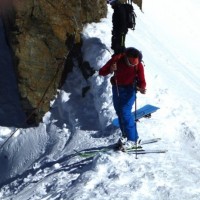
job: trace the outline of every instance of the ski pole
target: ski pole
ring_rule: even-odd
[[[122,116],[122,107],[120,97],[118,83],[116,73],[114,70],[115,83],[117,91],[118,101],[119,99],[119,108],[120,106],[119,113],[119,121],[121,121],[122,127],[122,137],[126,137],[124,133],[124,129],[125,130]]]
[[[118,99],[119,97],[119,90],[116,76],[116,73],[114,71],[115,81],[117,91]]]
[[[134,120],[135,126],[135,133],[137,133],[137,112],[136,114],[137,110],[137,77],[134,82],[135,92],[135,122]],[[135,159],[139,158],[137,156],[137,146],[138,148],[137,144],[138,145],[136,140],[136,152],[135,156],[136,154]],[[137,70],[135,66],[135,74],[137,74]]]
[[[136,92],[138,91],[136,90],[136,86],[135,86],[135,132],[137,132],[137,121],[136,121],[136,117],[137,117],[136,111],[137,111],[137,96],[136,96]],[[135,153],[136,157],[135,157],[137,159],[138,157],[137,157],[137,141],[136,141],[136,154]],[[135,84],[136,85],[136,84]]]

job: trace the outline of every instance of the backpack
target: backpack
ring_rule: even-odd
[[[127,28],[131,28],[129,29],[135,30],[136,20],[135,22],[136,15],[134,11],[133,5],[132,4],[124,3],[126,4],[122,4],[126,11],[126,24]]]

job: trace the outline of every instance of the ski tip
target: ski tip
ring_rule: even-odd
[[[159,151],[155,151],[155,153],[165,153],[169,151],[167,150],[157,150]]]
[[[162,140],[162,138],[158,138],[160,137],[152,139],[153,140],[158,141]]]
[[[168,150],[141,150],[143,151],[137,150],[139,151],[133,150],[135,151],[129,151],[126,153],[133,154],[139,154],[137,155],[142,154],[156,154],[167,153]]]

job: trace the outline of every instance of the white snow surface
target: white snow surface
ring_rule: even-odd
[[[110,77],[98,77],[98,71],[108,60],[111,56],[112,51],[110,47],[112,23],[111,24],[112,9],[108,5],[108,16],[99,23],[92,23],[85,26],[83,32],[83,50],[84,60],[89,62],[97,72],[86,82],[81,73],[79,66],[75,63],[73,70],[68,76],[62,89],[51,103],[52,108],[44,117],[43,122],[37,127],[22,129],[14,127],[0,127],[0,145],[15,131],[17,131],[0,150],[0,200],[7,200],[137,200],[200,200],[200,133],[199,103],[200,95],[200,63],[199,59],[200,37],[199,21],[200,17],[200,0],[143,0],[143,12],[135,5],[137,17],[136,31],[129,30],[126,40],[126,47],[133,46],[142,51],[145,64],[145,70],[147,85],[147,95],[137,94],[137,108],[149,103],[161,108],[149,119],[142,119],[137,123],[140,139],[147,139],[159,137],[163,139],[157,143],[145,145],[144,149],[168,149],[166,154],[152,154],[138,155],[138,159],[132,154],[110,151],[99,153],[94,158],[82,158],[74,152],[89,149],[98,149],[115,143],[120,136],[120,130],[111,125],[112,120],[116,117],[112,104],[111,86],[109,81]],[[81,96],[83,87],[88,85],[92,86],[85,97]]]

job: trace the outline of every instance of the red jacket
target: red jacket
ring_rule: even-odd
[[[124,55],[119,58],[118,55],[117,56],[113,56],[99,71],[99,75],[104,76],[109,75],[107,74],[113,73],[110,71],[110,67],[116,62],[117,66],[117,70],[115,71],[113,76],[111,78],[111,83],[112,85],[116,85],[120,86],[133,85],[136,77],[137,76],[138,81],[138,85],[137,86],[143,89],[147,88],[146,87],[146,84],[144,72],[144,68],[142,63],[141,62],[137,65],[133,67],[126,64],[125,57]]]

